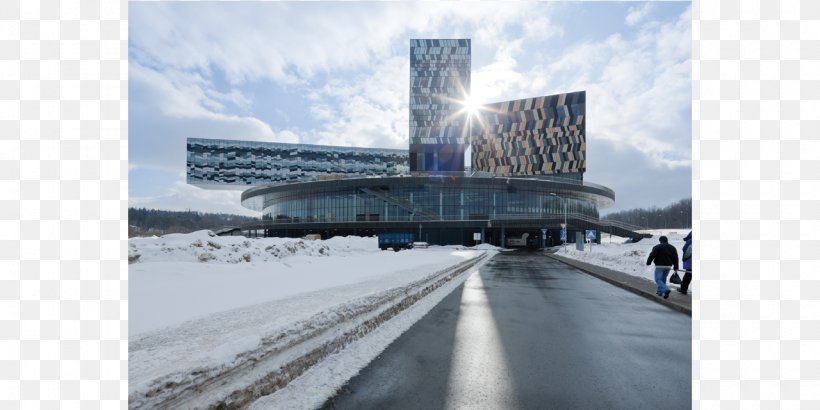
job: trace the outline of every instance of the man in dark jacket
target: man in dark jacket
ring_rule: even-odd
[[[654,260],[656,268],[655,271],[655,281],[658,285],[658,289],[656,293],[659,296],[663,296],[664,299],[668,298],[670,291],[666,285],[667,276],[673,266],[676,273],[678,270],[678,255],[675,247],[669,244],[666,236],[660,236],[659,240],[660,244],[654,246],[647,260],[646,265],[651,265]]]
[[[679,290],[680,293],[687,294],[688,292],[688,287],[691,281],[692,277],[692,232],[690,231],[688,235],[684,239],[685,243],[682,249],[682,254],[683,268],[685,272]]]

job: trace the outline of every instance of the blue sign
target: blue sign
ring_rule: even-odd
[[[560,240],[566,242],[567,238],[567,232],[565,227],[561,229],[560,238]]]
[[[586,230],[586,239],[592,241],[593,241],[596,239],[597,235],[597,231],[595,230]]]

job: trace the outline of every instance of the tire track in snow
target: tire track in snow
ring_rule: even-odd
[[[231,366],[214,369],[198,369],[182,377],[177,374],[155,380],[147,391],[135,392],[129,399],[129,408],[137,409],[150,408],[194,408],[237,409],[244,408],[260,397],[274,393],[329,355],[340,350],[369,333],[385,322],[487,257],[485,252],[478,256],[431,275],[424,279],[340,306],[331,313],[325,312],[318,314],[319,320],[307,320],[304,325],[288,332],[270,336],[262,341],[257,349],[239,355]]]

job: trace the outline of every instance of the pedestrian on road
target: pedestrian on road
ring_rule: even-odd
[[[669,297],[670,291],[666,285],[667,276],[670,270],[673,266],[676,273],[678,270],[678,255],[675,247],[669,244],[667,236],[660,236],[658,245],[654,246],[647,260],[646,265],[651,265],[654,260],[655,266],[655,282],[659,285],[656,294],[666,299]]]
[[[682,249],[682,254],[683,268],[685,272],[683,279],[679,288],[679,292],[685,295],[688,294],[688,288],[692,278],[692,232],[690,231],[688,235],[684,239],[685,243]]]

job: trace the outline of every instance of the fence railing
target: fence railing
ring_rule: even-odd
[[[306,176],[302,176],[284,181],[270,182],[262,185],[270,184],[273,185],[287,185],[295,183],[338,180],[359,179],[394,177],[427,177],[431,178],[466,177],[471,177],[508,179],[532,179],[573,185],[590,187],[607,191],[611,191],[611,189],[605,186],[576,179],[545,175],[505,175],[495,174],[485,171],[410,171],[412,172],[388,173],[338,174],[323,174]]]

